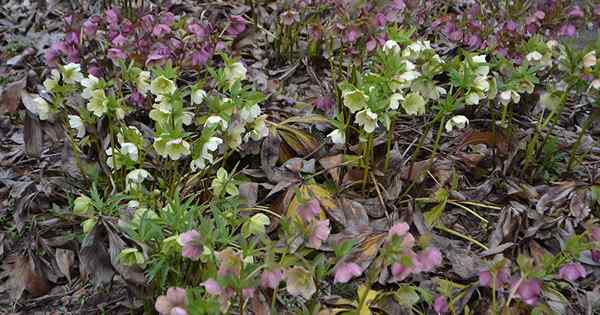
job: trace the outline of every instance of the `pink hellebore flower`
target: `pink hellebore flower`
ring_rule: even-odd
[[[515,296],[520,299],[525,303],[529,305],[533,305],[537,304],[541,290],[541,282],[536,279],[531,279],[527,280],[523,280],[517,288]]]
[[[576,35],[576,29],[574,25],[570,24],[565,24],[559,29],[559,33],[561,36],[568,37],[572,37]]]
[[[307,222],[318,216],[321,212],[321,208],[318,199],[312,198],[314,199],[311,199],[306,203],[298,207],[297,211],[299,216],[306,222]]]
[[[275,268],[271,270],[266,270],[262,272],[261,277],[261,285],[266,288],[270,288],[273,289],[277,288],[279,284],[282,280],[284,275],[282,269],[280,268]]]
[[[244,298],[250,298],[254,295],[255,289],[256,288],[243,288],[242,290],[242,294]]]
[[[406,234],[409,230],[409,228],[410,228],[408,224],[404,222],[400,222],[402,223],[398,223],[391,227],[388,233],[389,236],[391,237],[395,235],[400,236],[402,236]]]
[[[115,26],[119,24],[119,18],[120,20],[119,14],[116,10],[111,8],[105,11],[106,17],[106,21],[108,25],[110,25]]]
[[[391,265],[390,269],[392,274],[392,278],[391,281],[396,282],[402,281],[412,274],[415,270],[415,268],[413,267],[407,267],[403,265],[400,263],[395,263]]]
[[[586,271],[584,267],[579,263],[572,262],[572,263],[567,264],[562,266],[559,271],[559,277],[565,280],[570,281],[575,281],[581,278],[585,278],[586,276]]]
[[[362,273],[362,268],[357,264],[353,262],[348,263],[340,263],[335,270],[334,283],[344,283],[348,282],[352,278],[360,276]]]
[[[508,283],[510,279],[509,280],[510,275],[508,270],[505,267],[497,272],[495,282],[496,280],[496,288],[500,288],[501,287],[506,283]],[[493,279],[492,274],[490,271],[486,270],[479,272],[479,281],[481,286],[490,287],[492,286]]]
[[[325,112],[327,112],[331,110],[335,105],[335,104],[334,100],[330,97],[323,96],[316,99],[313,103],[314,106],[319,109]]]
[[[316,249],[320,249],[322,242],[327,240],[331,231],[330,224],[329,220],[321,220],[316,222],[309,238],[309,244]]]
[[[280,14],[280,19],[282,24],[288,26],[289,26],[300,21],[300,18],[298,12],[293,10],[289,10]]]
[[[96,34],[98,28],[98,24],[95,20],[94,17],[91,17],[85,21],[82,26],[84,34],[89,37],[94,37]]]
[[[187,298],[186,290],[182,288],[172,287],[167,290],[167,294],[158,297],[155,304],[155,309],[162,315],[186,315],[188,314],[185,308],[188,303]]]
[[[448,311],[448,305],[445,297],[440,295],[436,297],[433,304],[433,308],[434,310],[438,315],[447,313]]]
[[[591,250],[591,257],[594,262],[599,263],[600,263],[600,250]]]
[[[96,66],[90,66],[88,69],[88,73],[95,76],[95,77],[100,78],[102,76],[102,72],[100,68]]]
[[[442,263],[442,256],[440,250],[434,247],[429,247],[422,252],[418,254],[417,259],[419,263],[418,267],[420,271],[428,272],[434,269],[434,268]]]
[[[244,32],[246,28],[246,23],[245,19],[241,16],[237,15],[233,15],[229,17],[229,26],[226,31],[226,34],[229,35],[233,36],[237,36]]]
[[[592,233],[591,235],[593,240],[596,241],[600,241],[600,227],[596,227],[592,229]]]
[[[238,276],[240,275],[243,262],[239,254],[235,252],[232,248],[227,248],[216,254],[220,264],[218,271],[218,275],[222,277],[227,275],[231,275]]]
[[[161,24],[172,25],[175,21],[176,17],[175,16],[172,12],[165,12],[160,18],[160,22]]]
[[[164,24],[159,24],[153,27],[152,33],[154,36],[159,38],[166,34],[170,33],[171,32],[171,28],[168,25]]]
[[[121,47],[125,45],[127,42],[127,38],[121,34],[118,34],[117,36],[113,38],[112,43],[113,45],[117,47]]]
[[[223,291],[221,287],[214,279],[210,278],[205,281],[200,284],[200,285],[204,287],[208,294],[213,295],[221,295]]]
[[[346,42],[353,43],[360,37],[360,30],[359,28],[355,26],[350,26],[346,31],[344,35],[346,36],[344,37]]]
[[[122,50],[118,48],[110,48],[108,51],[108,57],[114,62],[118,61],[119,60],[124,60],[127,58],[127,54]]]
[[[582,18],[584,17],[584,13],[580,6],[579,5],[575,5],[568,13],[568,17],[577,18]]]
[[[203,48],[191,54],[191,62],[193,66],[198,66],[206,64],[210,58],[211,54],[206,48]]]
[[[182,247],[182,251],[181,253],[183,257],[186,257],[196,261],[199,259],[203,251],[203,247],[201,241],[201,236],[199,232],[193,229],[180,235],[178,241]]]
[[[205,38],[208,32],[206,28],[199,24],[195,23],[189,23],[187,27],[188,32],[189,32],[195,35],[200,39],[201,39]]]

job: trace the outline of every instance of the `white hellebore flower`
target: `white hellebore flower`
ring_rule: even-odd
[[[330,138],[334,144],[342,145],[345,144],[345,133],[340,129],[336,129],[334,130],[326,136]]]
[[[590,87],[591,87],[597,90],[600,90],[600,79],[596,79],[591,82]]]
[[[401,82],[410,82],[418,78],[419,78],[420,74],[418,71],[410,70],[412,71],[407,71],[400,75],[398,78]]]
[[[81,68],[79,64],[71,63],[69,63],[62,68],[63,72],[62,73],[64,82],[69,84],[73,84],[77,82],[81,82],[84,78],[82,73],[81,72]]]
[[[233,63],[226,66],[223,73],[226,80],[232,85],[237,81],[239,80],[241,81],[246,79],[246,75],[247,71],[243,63],[238,61],[238,62]]]
[[[542,54],[537,51],[533,51],[526,55],[526,60],[530,62],[536,62],[542,60],[543,57]]]
[[[138,160],[138,149],[136,145],[132,143],[128,142],[124,142],[126,143],[121,144],[121,148],[120,151],[122,155],[128,156],[131,160],[136,161]]]
[[[372,112],[369,108],[366,109],[361,111],[356,114],[356,121],[358,125],[363,126],[364,130],[368,133],[372,133],[377,127],[378,125],[377,120],[378,116],[377,114]]]
[[[138,91],[141,94],[145,97],[147,93],[150,89],[150,77],[151,75],[149,71],[141,71],[136,79],[135,84]]]
[[[471,92],[466,96],[465,103],[468,105],[475,105],[479,104],[481,96],[477,93],[475,92]]]
[[[60,74],[58,70],[54,68],[51,72],[51,77],[47,79],[43,82],[43,84],[47,91],[52,92],[53,92],[55,88],[59,85],[60,78]]]
[[[485,55],[476,55],[478,56],[473,56],[472,58],[473,62],[478,63],[486,63],[486,60],[487,56]]]
[[[208,166],[206,162],[213,163],[213,157],[211,152],[217,151],[219,145],[223,143],[223,140],[217,137],[210,137],[207,142],[202,145],[201,154],[199,158],[192,161],[190,166],[193,172],[199,169],[204,169]]]
[[[204,126],[207,127],[211,127],[215,125],[220,125],[222,130],[226,130],[228,126],[228,124],[226,120],[221,117],[217,115],[211,115],[213,116],[209,116],[206,121]]]
[[[397,42],[393,40],[387,40],[384,45],[383,50],[383,51],[387,53],[391,51],[392,52],[395,54],[397,54],[400,52],[400,48]]]
[[[32,113],[37,114],[40,120],[46,120],[49,118],[50,112],[50,106],[47,101],[38,95],[33,98],[32,101],[33,108],[28,108]]]
[[[85,126],[82,121],[80,117],[76,115],[68,115],[69,125],[72,128],[77,130],[77,138],[81,138],[85,136],[86,130]]]
[[[474,81],[475,86],[480,90],[484,92],[486,92],[488,91],[490,86],[489,82],[485,76],[477,76]]]
[[[504,91],[499,95],[501,103],[504,105],[508,105],[511,101],[516,104],[517,103],[520,101],[520,95],[516,92],[512,90],[506,90],[508,91]]]
[[[139,189],[144,181],[144,180],[152,178],[151,174],[147,171],[143,169],[136,169],[129,172],[126,176],[126,191],[135,190]]]
[[[183,125],[188,126],[192,124],[193,123],[193,119],[195,115],[193,112],[187,111],[183,111],[182,114],[182,121]]]
[[[192,104],[201,104],[206,96],[207,96],[207,94],[204,90],[200,89],[196,89],[198,90],[193,91],[191,95]]]
[[[596,65],[597,61],[596,55],[596,51],[594,50],[592,50],[583,57],[583,63],[584,67],[589,68],[590,68]]]
[[[469,122],[468,118],[462,115],[457,115],[448,120],[445,125],[445,128],[447,132],[451,132],[455,127],[459,129],[461,129],[465,127],[469,124]]]
[[[486,76],[489,72],[490,68],[487,64],[482,66],[478,66],[477,70],[476,68],[476,73],[480,76]],[[485,64],[487,56],[485,55],[478,55],[472,57],[472,61],[477,64]]]
[[[248,122],[255,120],[261,113],[261,109],[259,105],[257,104],[253,104],[255,105],[247,106],[243,107],[240,111],[240,117],[243,121]]]
[[[404,100],[404,96],[402,94],[398,93],[395,93],[391,95],[390,98],[389,108],[393,110],[397,110],[399,108],[400,102]]]
[[[84,88],[84,89],[81,94],[82,98],[88,99],[92,98],[93,94],[93,92],[99,88],[98,83],[99,83],[99,79],[93,75],[91,74],[87,76],[89,77],[81,80],[81,84]]]

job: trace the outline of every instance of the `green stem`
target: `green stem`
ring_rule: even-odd
[[[363,151],[364,167],[363,177],[362,188],[363,192],[365,192],[368,179],[369,171],[370,160],[372,143],[372,134],[369,134],[367,143],[366,144]]]
[[[572,169],[574,163],[576,159],[576,154],[578,149],[581,144],[583,137],[583,136],[591,126],[595,116],[593,113],[589,113],[591,114],[589,115],[584,123],[575,143],[572,146],[570,153],[570,157],[568,162],[567,167],[566,173],[570,173]]]
[[[387,172],[389,166],[389,162],[391,157],[390,151],[391,149],[391,145],[393,138],[393,133],[391,129],[392,129],[393,123],[391,123],[390,130],[388,131],[386,145],[386,155],[384,163],[384,173],[388,173]]]

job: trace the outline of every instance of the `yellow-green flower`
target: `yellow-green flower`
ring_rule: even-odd
[[[368,133],[372,133],[377,127],[378,125],[377,120],[378,116],[377,114],[372,112],[369,108],[366,109],[361,111],[356,114],[356,123],[361,126],[363,126],[364,130]]]
[[[143,265],[145,261],[144,257],[143,256],[139,251],[137,248],[125,248],[120,252],[119,256],[119,260],[122,264],[126,266]]]
[[[65,83],[72,84],[79,82],[81,82],[84,78],[82,73],[81,72],[81,68],[79,64],[71,63],[68,64],[62,67],[62,72],[63,80]]]
[[[88,215],[92,213],[93,207],[92,200],[88,197],[84,195],[77,197],[74,201],[73,212],[78,215]]]
[[[423,115],[425,112],[425,99],[419,94],[414,92],[407,95],[402,103],[402,106],[406,113],[410,115]]]
[[[213,180],[211,186],[213,190],[215,196],[220,196],[224,192],[232,196],[240,195],[238,189],[234,182],[230,179],[227,172],[224,168],[220,168],[217,172],[216,176]]]
[[[191,154],[190,148],[190,144],[186,141],[181,138],[174,139],[170,140],[162,137],[159,137],[155,139],[153,146],[159,155],[164,157],[168,157],[173,160],[178,160],[183,157]]]
[[[343,102],[345,106],[349,108],[352,113],[354,113],[366,107],[369,97],[360,90],[356,89],[355,90],[345,91],[342,92]]]
[[[108,110],[108,102],[104,90],[100,89],[93,91],[90,99],[87,104],[87,109],[91,112],[98,117],[102,117]]]
[[[160,76],[156,78],[151,82],[150,91],[155,95],[171,95],[175,92],[177,88],[175,84],[172,80],[168,79],[164,76]]]
[[[246,79],[246,75],[247,71],[243,64],[240,62],[237,62],[226,65],[223,71],[224,77],[229,83],[231,85],[233,85],[237,80],[241,81]]]

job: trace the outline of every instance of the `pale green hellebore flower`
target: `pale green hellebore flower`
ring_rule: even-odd
[[[377,114],[372,112],[369,108],[366,109],[361,111],[356,114],[356,123],[361,126],[363,126],[364,130],[368,133],[372,133],[377,127],[378,125],[377,120],[378,116]]]
[[[88,77],[81,80],[81,84],[84,88],[81,94],[82,98],[89,99],[93,97],[93,93],[94,91],[99,89],[99,85],[100,81],[98,78],[93,75],[89,74]]]
[[[63,80],[65,83],[72,84],[79,82],[81,82],[84,78],[82,73],[81,72],[81,68],[79,64],[71,63],[68,64],[62,67],[62,74]]]
[[[93,91],[90,99],[87,104],[87,109],[91,112],[97,117],[101,117],[108,112],[108,102],[104,90],[100,89]]]
[[[404,96],[402,94],[398,93],[395,93],[390,96],[389,108],[392,110],[396,110],[399,108],[400,104],[400,102],[404,100]]]
[[[225,66],[223,73],[226,81],[229,82],[230,86],[234,84],[237,81],[242,81],[246,79],[246,75],[247,71],[243,64],[244,63],[238,62],[233,63]]]
[[[425,99],[419,94],[414,92],[407,95],[402,103],[402,106],[406,113],[410,115],[423,115],[425,112]]]
[[[168,79],[164,76],[159,76],[152,81],[150,86],[150,90],[153,94],[158,96],[161,95],[170,95],[174,94],[177,88],[175,84],[172,80]]]
[[[197,105],[202,103],[205,98],[206,98],[207,94],[204,90],[200,89],[197,89],[192,92],[191,97],[192,104],[193,104]]]
[[[84,195],[78,197],[74,200],[73,213],[77,215],[87,215],[92,214],[93,206],[91,198],[88,197]]]
[[[343,101],[344,105],[350,109],[351,113],[354,113],[361,110],[367,106],[367,102],[370,96],[365,95],[361,90],[355,89],[356,90],[344,91],[342,93]]]
[[[335,129],[326,136],[330,138],[334,144],[341,145],[345,144],[346,140],[344,131],[340,129]]]
[[[455,127],[459,129],[462,129],[466,127],[469,123],[469,122],[468,118],[462,115],[457,115],[448,120],[445,125],[445,128],[447,132],[451,132]]]

